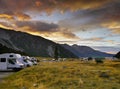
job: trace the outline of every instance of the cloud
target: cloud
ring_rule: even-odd
[[[100,0],[102,1],[94,0],[74,0],[76,1],[72,0],[0,0],[0,10],[8,11],[6,10],[10,11],[15,12],[13,11],[17,12],[30,11],[28,10],[41,11],[39,12],[44,11],[50,13],[55,10],[58,9],[64,12],[65,11],[69,9],[75,11],[73,10],[84,9],[93,8],[97,7],[114,0]]]
[[[38,32],[46,34],[48,33],[47,37],[49,35],[55,34],[58,34],[64,37],[69,38],[78,38],[76,35],[71,32],[69,31],[71,30],[67,30],[69,29],[59,27],[59,25],[52,23],[47,23],[39,21],[17,21],[16,24],[18,28],[24,27],[23,28],[24,30],[25,28],[30,30],[28,31],[37,32]]]
[[[112,33],[113,34],[120,34],[120,22],[116,22],[118,21],[114,22],[106,23],[102,24],[102,26],[107,27]]]
[[[13,29],[11,25],[10,24],[6,24],[6,22],[0,22],[0,27],[2,28],[9,29]]]
[[[1,22],[0,23],[0,27],[3,28],[8,29],[12,29],[11,26],[7,25],[5,24],[7,23]]]
[[[18,21],[23,21],[30,20],[32,18],[28,15],[20,12],[16,13],[14,13],[14,18],[15,16]]]
[[[85,27],[89,28],[90,25],[91,27],[94,23],[98,23],[103,22],[101,18],[104,18],[109,20],[112,16],[115,19],[119,14],[119,6],[120,6],[118,2],[117,1],[119,0],[99,0],[101,1],[95,0],[62,0],[0,0],[0,14],[3,15],[7,15],[3,17],[5,18],[9,18],[7,16],[12,19],[19,20],[23,20],[21,21],[28,20],[29,20],[33,18],[32,15],[36,13],[40,13],[45,12],[49,14],[51,14],[56,10],[60,11],[61,12],[65,12],[69,10],[74,11],[78,11],[77,13],[73,14],[75,16],[72,19],[68,20],[61,21],[61,23],[64,22],[62,23],[71,27],[76,24],[73,21],[78,19],[79,21],[81,18],[85,18],[90,17],[94,20],[90,21],[92,20],[88,18],[89,19],[85,20],[87,21],[82,23],[82,21],[80,22],[78,21],[77,23],[81,23],[79,24],[82,25],[77,28],[79,29]],[[83,14],[79,13],[79,10],[83,10]],[[111,16],[109,17],[108,18],[108,13]],[[118,12],[118,14],[115,14],[115,12]],[[66,23],[69,21],[69,24]],[[31,14],[28,12],[32,12]],[[112,5],[110,4],[113,3]],[[107,14],[106,12],[107,10]],[[94,18],[96,19],[93,19]],[[71,22],[73,23],[70,23]]]
[[[7,24],[4,22],[0,22],[1,25],[0,26],[5,28],[8,29],[13,29],[17,31],[20,31],[29,33],[34,35],[38,35],[52,40],[58,40],[56,39],[61,40],[65,40],[63,39],[72,40],[77,40],[80,38],[78,37],[73,33],[69,30],[68,29],[59,27],[59,25],[52,23],[47,23],[39,21],[15,21],[15,22]]]
[[[103,7],[92,10],[91,10],[87,13],[85,14],[91,16],[95,18],[96,18],[96,22],[101,23],[99,22],[106,23],[115,21],[119,21],[120,19],[120,9],[119,11],[120,5],[120,1],[116,0],[114,1],[116,2],[113,2],[109,3],[104,6]]]
[[[5,12],[7,13],[0,13],[0,17],[1,19],[10,20],[14,20],[23,21],[30,20],[32,18],[28,15],[20,12],[9,13]]]
[[[93,48],[97,50],[98,50],[109,53],[114,54],[116,54],[118,51],[119,53],[120,47],[114,46],[94,46]]]
[[[92,8],[85,10],[79,10],[73,13],[70,14],[72,14],[71,17],[71,18],[66,19],[59,21],[59,23],[62,27],[63,26],[68,28],[75,27],[72,29],[78,31],[93,30],[97,28],[100,28],[105,27],[107,30],[107,28],[110,29],[106,26],[103,26],[103,24],[109,24],[107,23],[112,24],[114,22],[119,22],[120,20],[120,9],[119,11],[120,6],[120,2],[119,0],[115,0],[111,2],[105,4],[100,7],[96,8]],[[76,26],[76,29],[73,29],[75,28]]]
[[[75,35],[74,32],[80,31],[93,30],[97,28],[104,28],[109,29],[112,33],[116,34],[120,33],[119,28],[119,24],[115,25],[112,27],[111,28],[113,22],[119,23],[120,19],[120,9],[119,11],[120,5],[120,1],[118,0],[0,0],[0,19],[4,19],[5,21],[1,21],[0,24],[1,27],[12,28],[18,31],[22,31],[30,33],[36,35],[38,35],[55,40],[59,39],[58,41],[64,40],[68,41],[73,40],[73,41],[80,40],[80,38]],[[44,12],[50,15],[55,13],[55,11],[59,11],[60,13],[57,12],[57,14],[63,14],[60,18],[63,16],[63,20],[59,22],[58,23],[58,24],[43,22],[44,21],[33,21],[34,17],[39,17],[39,19],[38,20],[43,16],[38,16],[40,15]],[[86,40],[97,41],[101,41],[105,38],[94,38],[96,37],[88,39]],[[71,17],[64,19],[64,14],[66,12],[70,12],[71,15],[67,15]],[[56,18],[51,18],[54,19],[57,23],[58,19],[56,20]],[[43,18],[44,19],[45,19],[44,15]]]
[[[92,37],[94,38],[84,39],[87,41],[103,41],[104,39],[104,37]]]
[[[14,18],[10,15],[6,14],[0,14],[0,18],[3,19],[12,19]]]
[[[16,24],[18,28],[27,26],[34,30],[34,31],[47,32],[54,32],[58,31],[59,26],[57,24],[51,23],[50,24],[48,23],[43,22],[39,21],[16,21]]]

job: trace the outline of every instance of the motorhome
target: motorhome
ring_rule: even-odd
[[[35,57],[31,57],[28,59],[32,61],[34,65],[37,65],[37,59]]]
[[[3,53],[5,54],[0,54],[0,70],[11,70],[9,69],[15,70],[19,70],[24,68],[24,64],[18,61],[19,58],[21,58],[21,55],[20,54],[10,53]]]
[[[32,65],[34,64],[29,60],[28,56],[23,56],[17,60],[25,65],[25,67],[33,66]]]

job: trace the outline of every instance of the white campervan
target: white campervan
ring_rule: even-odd
[[[15,70],[19,70],[24,68],[24,64],[23,64],[17,60],[22,57],[21,56],[20,54],[10,53],[3,53],[5,54],[0,54],[0,70],[7,70],[11,69]]]
[[[37,59],[35,57],[31,57],[28,59],[32,61],[34,65],[35,65],[39,64],[37,63]]]
[[[32,65],[34,64],[29,60],[28,56],[23,56],[17,60],[25,65],[25,67],[33,66]]]

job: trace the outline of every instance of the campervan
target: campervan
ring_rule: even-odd
[[[29,60],[33,62],[33,65],[37,65],[37,59],[34,57],[30,57]]]
[[[19,58],[21,58],[21,55],[20,54],[10,53],[3,53],[5,54],[0,54],[0,70],[9,70],[10,69],[15,70],[19,70],[24,68],[24,64],[18,61]]]
[[[28,56],[23,56],[17,60],[25,65],[25,67],[33,66],[32,65],[34,64],[29,60]]]

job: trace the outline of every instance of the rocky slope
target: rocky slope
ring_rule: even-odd
[[[109,54],[95,50],[90,47],[86,46],[84,46],[74,45],[70,46],[66,44],[63,44],[62,46],[69,50],[77,56],[80,57],[110,57],[114,55],[110,54]]]
[[[51,41],[46,39],[39,36],[36,36],[21,32],[18,31],[8,30],[0,28],[0,44],[1,44],[7,47],[12,49],[21,51],[31,56],[36,56],[49,57],[53,57],[54,55],[54,50],[57,45],[58,48],[60,58],[61,57],[71,57],[73,58],[78,57],[76,55],[63,47],[62,46]]]

